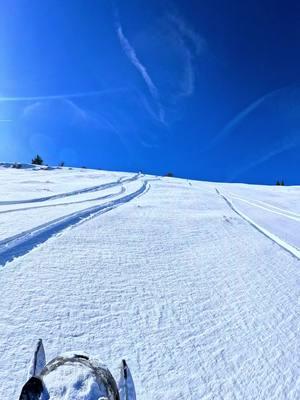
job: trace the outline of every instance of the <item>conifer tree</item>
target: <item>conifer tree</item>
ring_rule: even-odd
[[[32,164],[39,165],[43,165],[43,160],[37,153],[37,156],[36,157],[32,159]]]

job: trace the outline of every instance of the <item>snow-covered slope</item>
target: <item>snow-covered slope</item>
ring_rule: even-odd
[[[33,347],[39,337],[43,337],[48,360],[63,352],[80,349],[105,362],[116,376],[121,358],[127,358],[135,381],[137,399],[295,399],[300,397],[299,356],[300,198],[300,187],[272,187],[199,182],[168,178],[81,169],[13,169],[3,165],[0,169],[0,265],[0,399],[17,399],[27,375],[27,368]]]

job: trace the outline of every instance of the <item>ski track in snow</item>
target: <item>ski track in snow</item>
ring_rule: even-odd
[[[83,222],[90,218],[98,216],[132,200],[145,192],[149,189],[149,184],[145,181],[138,190],[134,192],[117,199],[100,205],[87,208],[56,219],[29,230],[0,241],[0,266],[2,266],[16,258],[22,256],[35,247],[49,239],[52,236],[79,223]]]
[[[6,214],[15,212],[31,210],[35,210],[43,208],[55,207],[62,206],[71,206],[75,204],[80,204],[90,202],[107,199],[110,198],[117,196],[125,192],[126,190],[124,186],[122,186],[120,190],[117,192],[94,198],[88,199],[69,202],[60,203],[45,205],[28,207],[12,209],[1,211],[0,210],[0,214]]]
[[[253,206],[264,210],[275,214],[280,215],[298,222],[300,222],[300,216],[298,213],[294,213],[287,210],[282,209],[278,207],[273,206],[265,202],[257,201],[265,205],[261,205],[256,203],[232,194],[230,197],[233,199],[236,199],[246,203]]]
[[[127,178],[120,178],[116,181],[95,186],[87,188],[79,189],[74,191],[53,195],[45,197],[41,197],[32,199],[20,200],[16,200],[0,201],[0,206],[3,205],[24,204],[29,203],[44,202],[50,200],[54,200],[68,197],[76,195],[81,194],[99,191],[117,186],[126,183],[131,182],[139,178],[142,175],[138,173],[131,177]]]
[[[278,246],[230,202],[220,195],[227,186],[220,184],[218,195],[210,183],[167,178],[155,179],[144,177],[145,183],[136,190],[124,196],[98,206],[98,211],[93,207],[47,222],[40,232],[41,225],[17,237],[10,237],[12,248],[2,249],[15,255],[23,248],[19,256],[0,269],[0,399],[17,399],[25,380],[34,345],[39,337],[43,338],[47,361],[66,351],[81,350],[103,361],[117,378],[118,364],[122,358],[127,359],[134,381],[138,400],[164,399],[175,400],[221,399],[252,400],[292,400],[300,398],[299,309],[300,261]],[[281,199],[283,206],[288,195],[283,190]],[[242,189],[251,193],[251,186]],[[18,223],[11,213],[12,223]],[[258,212],[259,208],[253,207],[253,213]],[[91,213],[80,217],[80,212]],[[267,213],[271,217],[277,218],[275,214]],[[274,227],[279,228],[275,219]],[[152,179],[150,191],[148,183]],[[22,232],[22,220],[19,227]]]
[[[271,204],[264,201],[259,200],[255,200],[256,203],[260,203],[266,206],[267,208],[274,209],[281,211],[283,214],[290,215],[298,217],[300,217],[300,214],[298,213],[293,212],[276,206],[272,205]]]
[[[300,260],[300,250],[289,244],[284,241],[277,236],[267,230],[256,223],[246,215],[239,210],[238,209],[232,202],[232,201],[223,194],[217,189],[216,190],[216,191],[225,201],[232,210],[251,225],[254,228],[264,235],[293,256]],[[250,202],[246,201],[246,202],[251,204]],[[269,211],[271,210],[266,210]]]

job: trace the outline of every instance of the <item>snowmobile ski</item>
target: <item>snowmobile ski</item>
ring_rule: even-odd
[[[133,381],[130,370],[125,360],[123,359],[121,364],[120,373],[120,377],[118,387],[120,396],[120,400],[136,400],[136,396],[135,389]]]
[[[42,339],[39,339],[36,345],[36,346],[30,365],[28,372],[28,379],[31,377],[38,376],[46,365],[46,360],[44,348],[43,344]]]

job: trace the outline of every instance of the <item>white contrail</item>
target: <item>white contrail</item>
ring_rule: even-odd
[[[183,78],[181,84],[181,89],[177,96],[180,97],[187,97],[191,96],[194,92],[195,88],[195,74],[193,62],[194,56],[189,48],[186,44],[181,32],[177,32],[172,26],[172,33],[174,37],[174,40],[179,49],[181,50],[184,55],[184,65]]]
[[[124,52],[130,61],[135,67],[138,71],[142,77],[151,95],[155,100],[158,106],[159,112],[159,118],[161,122],[165,123],[165,114],[159,98],[159,92],[156,86],[152,80],[146,68],[139,59],[134,48],[130,43],[124,33],[121,25],[118,18],[117,14],[116,12],[115,21],[116,29],[119,40],[122,48]]]
[[[271,97],[280,92],[286,89],[293,87],[295,85],[289,85],[273,91],[267,93],[256,100],[249,105],[243,110],[239,113],[228,123],[225,126],[213,139],[204,150],[208,150],[215,146],[218,142],[228,135],[240,122],[266,100]]]
[[[169,14],[168,19],[172,25],[172,29],[176,45],[180,48],[184,55],[184,73],[182,83],[182,88],[178,96],[179,97],[189,97],[194,93],[195,89],[195,69],[194,62],[196,57],[200,55],[206,46],[206,41],[185,22],[183,18],[177,15],[173,14]]]
[[[296,138],[292,138],[291,140],[281,146],[278,146],[261,157],[253,161],[244,167],[235,172],[236,173],[230,177],[229,181],[232,181],[242,174],[254,168],[263,163],[264,163],[273,157],[282,153],[298,146],[300,142],[294,139]]]
[[[123,32],[122,28],[120,24],[118,24],[117,27],[117,31],[120,42],[123,49],[128,58],[140,73],[142,76],[149,90],[153,97],[157,98],[159,97],[157,88],[153,82],[147,71],[145,67],[139,60],[134,49],[125,36]]]
[[[183,51],[184,51],[185,55],[184,78],[182,84],[183,82],[181,93],[179,93],[179,98],[180,96],[184,97],[188,97],[192,95],[194,93],[195,89],[195,72],[193,62],[194,57],[193,57],[192,53],[189,48],[185,45],[185,44],[181,37],[179,40],[178,38],[178,44],[181,45]]]
[[[182,18],[177,15],[170,14],[168,17],[171,22],[176,25],[180,33],[191,42],[194,48],[195,52],[195,53],[199,55],[205,47],[206,45],[206,41],[197,33],[192,29],[186,23]]]
[[[118,88],[116,89],[107,89],[99,91],[81,92],[65,94],[50,95],[32,96],[0,96],[0,102],[17,102],[38,101],[55,100],[60,99],[81,98],[86,97],[99,96],[116,92],[118,92],[126,90],[127,89],[122,88]]]

